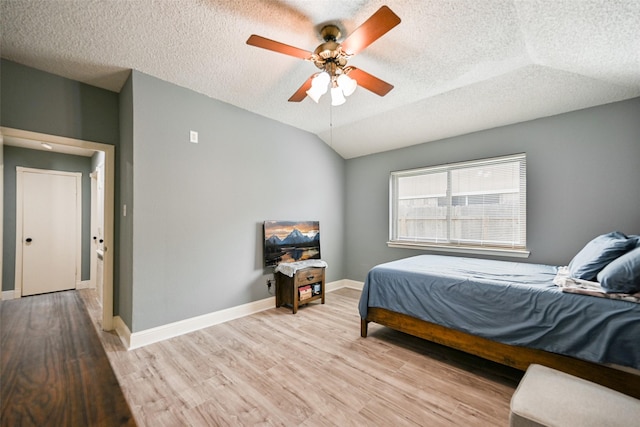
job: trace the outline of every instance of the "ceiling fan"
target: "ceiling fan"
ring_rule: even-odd
[[[366,21],[355,30],[341,43],[337,41],[342,35],[337,25],[326,25],[321,29],[320,34],[324,42],[317,47],[313,53],[305,50],[256,35],[251,35],[246,43],[251,45],[313,62],[321,71],[310,76],[298,90],[289,98],[288,102],[301,102],[307,95],[317,103],[320,97],[331,87],[332,105],[340,105],[345,102],[345,96],[351,95],[358,85],[380,96],[385,96],[394,86],[362,70],[347,64],[348,60],[371,44],[401,22],[400,18],[386,6],[382,6]]]

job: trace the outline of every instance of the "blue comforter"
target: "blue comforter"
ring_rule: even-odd
[[[503,343],[540,349],[599,363],[610,363],[640,369],[640,304],[631,302],[565,293],[552,283],[558,269],[554,266],[434,255],[422,255],[375,266],[367,275],[359,306],[360,316],[366,319],[368,307],[379,307]]]

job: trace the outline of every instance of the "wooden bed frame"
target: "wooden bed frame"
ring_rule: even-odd
[[[361,336],[366,339],[368,331],[368,323],[373,322],[421,338],[459,350],[524,371],[532,363],[544,365],[605,386],[636,398],[640,399],[640,376],[633,373],[571,357],[540,350],[504,344],[455,330],[382,308],[369,307],[367,318],[361,320]]]

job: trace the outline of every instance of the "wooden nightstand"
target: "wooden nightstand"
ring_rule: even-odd
[[[275,273],[276,285],[276,308],[287,304],[292,306],[293,314],[297,312],[299,305],[306,304],[313,301],[320,300],[323,305],[325,302],[325,267],[309,267],[295,271],[293,278],[279,272]],[[311,287],[311,297],[300,301],[300,288],[308,285]]]

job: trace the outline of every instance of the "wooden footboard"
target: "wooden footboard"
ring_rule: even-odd
[[[606,366],[578,359],[541,350],[509,345],[493,341],[414,318],[410,316],[380,308],[370,307],[368,311],[367,319],[361,319],[361,337],[367,337],[368,322],[374,322],[402,332],[453,348],[524,371],[530,364],[535,363],[547,366],[602,385],[640,399],[640,376],[635,374]]]

